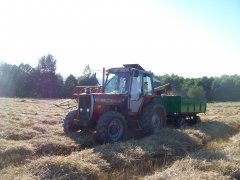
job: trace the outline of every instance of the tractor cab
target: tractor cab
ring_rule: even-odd
[[[150,72],[145,71],[140,65],[136,64],[125,64],[124,67],[118,68],[112,68],[108,70],[107,71],[106,82],[105,80],[104,87],[104,92],[102,93],[109,94],[121,94],[121,95],[126,97],[128,102],[126,105],[129,113],[131,114],[136,113],[138,113],[143,102],[144,97],[148,95],[152,96],[154,92],[152,78],[152,73]]]

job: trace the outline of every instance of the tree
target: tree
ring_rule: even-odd
[[[240,76],[236,75],[231,76],[227,75],[224,75],[219,78],[215,78],[212,84],[212,88],[213,96],[214,100],[221,101],[239,101],[240,99]]]
[[[182,84],[181,82],[181,89],[183,93],[181,93],[185,96],[189,96],[188,93],[189,89],[192,87],[196,86],[195,79],[190,78],[186,78],[186,80],[185,78]]]
[[[54,93],[53,97],[56,98],[60,98],[64,96],[64,85],[63,76],[62,78],[61,74],[57,74],[55,75],[54,88]]]
[[[29,64],[25,64],[21,63],[19,66],[19,68],[21,71],[22,72],[23,72],[30,75],[32,73],[33,69]]]
[[[205,91],[202,86],[195,86],[197,85],[193,86],[188,90],[187,95],[189,97],[197,99],[204,99],[205,97],[206,92]]]
[[[40,70],[41,73],[51,73],[55,74],[56,68],[56,60],[52,55],[48,54],[47,56],[42,56],[39,60],[38,66],[37,69]]]
[[[210,101],[214,100],[213,99],[212,84],[214,80],[214,78],[212,77],[207,78],[209,77],[202,77],[197,84],[198,86],[202,86],[206,93],[205,95],[207,100]]]
[[[25,64],[21,63],[18,67],[18,71],[15,73],[15,77],[14,78],[16,82],[15,83],[16,86],[15,91],[15,96],[20,97],[31,97],[33,94],[33,89],[32,82],[33,84],[32,77],[33,69],[29,64]]]
[[[90,78],[92,74],[92,71],[89,65],[87,65],[84,70],[83,75],[84,76]]]
[[[0,95],[3,96],[11,97],[14,96],[15,90],[15,83],[14,79],[12,75],[13,75],[13,71],[15,70],[15,65],[13,65],[5,63],[1,63],[0,68]]]
[[[87,65],[84,70],[83,75],[79,77],[81,78],[78,79],[78,85],[83,86],[95,86],[99,84],[99,83],[96,77],[96,73],[92,73],[92,71],[89,65]]]
[[[65,82],[64,87],[64,97],[71,98],[72,96],[72,95],[74,88],[77,84],[77,80],[72,74],[68,76]]]
[[[36,83],[37,89],[36,88],[37,95],[38,97],[51,98],[56,97],[56,88],[57,78],[55,73],[56,69],[56,60],[52,55],[48,54],[47,56],[43,56],[39,59],[39,63],[38,64],[37,69],[35,72]]]

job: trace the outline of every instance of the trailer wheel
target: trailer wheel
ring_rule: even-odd
[[[141,116],[139,122],[140,126],[142,129],[144,134],[147,135],[155,134],[162,128],[166,126],[166,113],[164,107],[160,105],[149,104],[144,108]]]
[[[69,111],[64,120],[64,125],[63,123],[64,131],[66,134],[70,134],[70,133],[78,131],[80,128],[81,127],[74,124],[74,119],[78,118],[77,117],[77,110],[71,110],[73,111]]]
[[[194,116],[192,122],[192,124],[200,124],[201,122],[201,120],[199,116]]]
[[[177,117],[175,120],[175,127],[180,128],[182,128],[186,126],[186,121],[184,117]]]
[[[100,142],[105,143],[113,143],[120,140],[124,139],[126,133],[127,125],[126,121],[122,114],[118,113],[120,112],[113,111],[109,111],[105,113],[99,118],[96,129],[97,133],[97,138]]]

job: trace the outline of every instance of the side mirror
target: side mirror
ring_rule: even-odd
[[[136,69],[133,73],[133,77],[138,77],[139,75],[139,71],[137,70]]]

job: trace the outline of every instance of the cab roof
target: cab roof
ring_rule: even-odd
[[[123,64],[124,67],[128,67],[137,69],[145,71],[145,69],[144,69],[138,64]]]
[[[137,70],[140,72],[148,74],[152,74],[152,72],[146,71],[138,64],[124,64],[123,67],[119,67],[113,68],[108,69],[107,72],[112,73],[127,72],[129,72]]]

